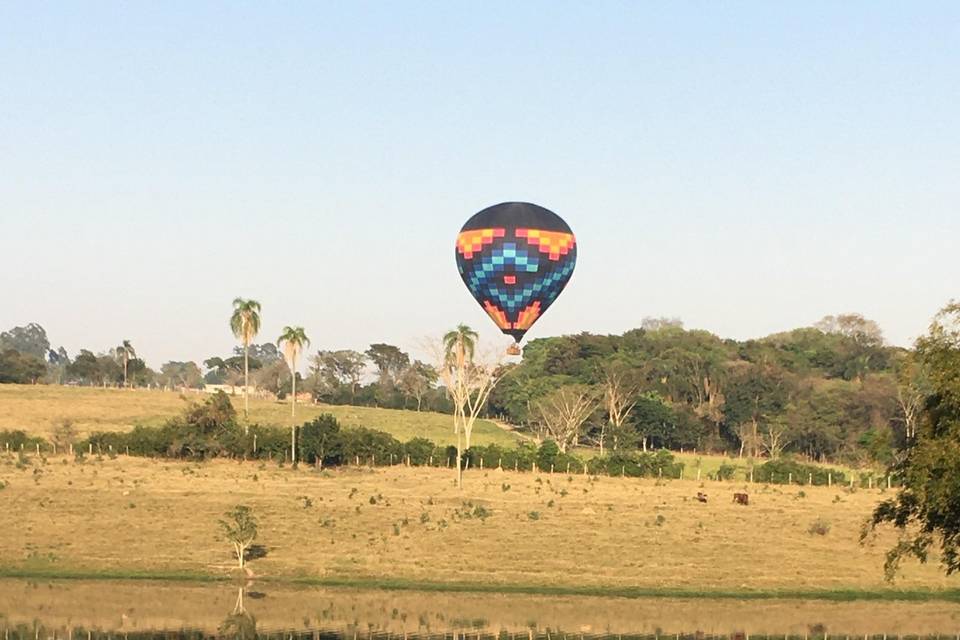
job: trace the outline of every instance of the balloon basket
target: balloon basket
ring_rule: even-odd
[[[509,356],[518,356],[522,355],[522,351],[520,345],[515,343],[509,346],[505,353]]]

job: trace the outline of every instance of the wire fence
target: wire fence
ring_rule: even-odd
[[[799,634],[753,634],[735,631],[724,634],[706,633],[697,631],[670,633],[621,634],[605,633],[567,633],[561,630],[496,631],[469,629],[435,632],[422,630],[403,632],[348,628],[338,629],[258,630],[247,625],[231,625],[216,632],[195,629],[123,631],[76,628],[49,628],[39,624],[4,627],[0,619],[4,640],[201,640],[219,638],[278,640],[960,640],[960,633],[916,634],[849,634],[824,632]]]

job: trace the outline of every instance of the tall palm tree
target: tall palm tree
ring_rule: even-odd
[[[462,488],[462,431],[466,428],[462,425],[465,421],[464,394],[465,390],[464,373],[466,363],[473,360],[478,333],[465,324],[459,324],[456,328],[445,334],[442,339],[445,359],[444,366],[447,371],[454,371],[453,381],[456,386],[453,396],[455,400],[454,415],[454,425],[457,438],[457,486]]]
[[[463,367],[466,361],[473,359],[478,333],[465,324],[460,324],[455,329],[450,331],[443,336],[443,343],[447,360],[454,362],[458,368]]]
[[[295,418],[296,396],[296,367],[298,358],[306,347],[311,343],[306,335],[303,327],[297,327],[285,326],[277,342],[278,346],[283,349],[286,360],[291,372],[292,380],[291,405],[291,416]],[[291,441],[292,463],[296,465],[296,428],[295,424],[292,428]]]
[[[233,302],[234,310],[230,320],[231,329],[236,338],[241,339],[244,349],[244,417],[248,417],[249,361],[249,347],[253,339],[259,331],[261,323],[260,313],[261,307],[259,302],[252,300],[245,300],[237,297]]]
[[[136,358],[136,353],[134,348],[129,340],[123,340],[121,344],[115,350],[118,359],[122,360],[123,370],[123,386],[128,387],[128,365],[129,361]]]

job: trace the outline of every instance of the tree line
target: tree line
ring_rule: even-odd
[[[584,442],[603,449],[658,448],[722,451],[739,456],[776,458],[790,451],[813,459],[853,463],[890,463],[899,449],[915,434],[919,407],[926,391],[925,374],[913,351],[887,345],[877,324],[856,314],[826,317],[814,326],[744,341],[723,339],[703,330],[686,330],[678,319],[647,319],[641,328],[618,335],[583,334],[534,340],[525,348],[523,361],[511,367],[491,394],[488,411],[558,442],[563,448]]]
[[[913,351],[886,345],[878,324],[855,314],[830,316],[813,326],[746,341],[723,339],[705,331],[685,329],[678,319],[645,319],[640,328],[618,335],[583,334],[534,340],[526,347],[522,363],[501,366],[480,415],[512,423],[540,438],[555,440],[563,451],[581,444],[611,450],[671,448],[727,452],[739,456],[776,458],[791,451],[813,459],[861,463],[891,463],[897,450],[914,435],[925,388],[924,373]],[[86,349],[71,357],[63,347],[53,349],[43,328],[35,323],[0,333],[0,382],[179,388],[200,388],[206,385],[240,385],[284,398],[296,390],[321,403],[456,412],[449,381],[443,379],[444,363],[419,361],[395,344],[373,343],[363,352],[346,349],[319,349],[308,355],[306,374],[297,373],[296,362],[310,343],[302,327],[286,327],[278,342],[254,343],[260,329],[260,305],[253,300],[235,299],[229,326],[240,343],[230,354],[208,357],[202,363],[169,361],[156,371],[147,366],[129,340],[119,340],[116,347],[96,352]]]

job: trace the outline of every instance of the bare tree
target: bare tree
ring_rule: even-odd
[[[557,443],[561,451],[565,453],[569,447],[579,442],[582,426],[599,406],[593,389],[580,386],[571,385],[560,388],[536,403],[536,410],[541,423],[546,431]]]
[[[456,329],[446,334],[440,342],[431,345],[438,364],[435,369],[454,406],[454,431],[457,436],[457,486],[462,488],[462,456],[464,448],[469,448],[474,425],[491,392],[499,380],[501,371],[499,351],[494,354],[478,355],[476,347],[477,334],[463,324]]]
[[[912,356],[907,355],[896,365],[897,391],[897,403],[899,415],[896,420],[903,424],[905,443],[909,448],[915,441],[919,421],[921,417],[927,395],[928,384],[924,369],[916,362]]]
[[[776,423],[772,423],[767,425],[765,432],[759,435],[759,441],[768,454],[771,459],[779,458],[785,448],[790,443],[785,437],[787,430],[787,425]]]
[[[600,455],[604,454],[606,430],[609,425],[614,444],[612,449],[617,450],[618,442],[626,421],[637,402],[637,395],[639,391],[639,386],[627,380],[623,372],[613,369],[608,369],[605,373],[603,383],[603,401],[607,416],[607,420],[602,422],[599,437]]]

